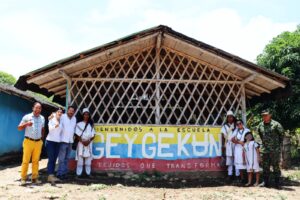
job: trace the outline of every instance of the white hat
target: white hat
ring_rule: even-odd
[[[229,110],[226,115],[227,116],[235,116],[233,112],[230,110]]]
[[[85,113],[90,113],[88,108],[84,108],[82,113],[84,114]]]

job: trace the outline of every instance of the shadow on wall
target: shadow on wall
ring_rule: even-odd
[[[24,131],[18,131],[17,127],[21,120],[24,115],[32,111],[32,107],[34,102],[14,95],[8,95],[10,94],[0,92],[0,158],[6,156],[19,154],[22,155],[21,150],[22,152],[22,144],[24,137]],[[46,121],[45,125],[46,133],[48,133],[47,126],[48,123],[47,118],[50,115],[54,108],[47,106],[43,105],[42,115],[45,117]]]

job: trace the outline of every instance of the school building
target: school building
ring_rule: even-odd
[[[20,77],[16,85],[19,89],[35,91],[50,96],[54,95],[54,101],[63,104],[76,106],[78,115],[85,107],[89,108],[96,123],[96,135],[93,152],[94,156],[93,167],[94,171],[159,171],[163,172],[188,171],[221,171],[224,167],[221,161],[221,143],[220,128],[224,121],[224,115],[229,109],[246,122],[247,102],[274,97],[285,93],[289,84],[289,79],[279,74],[264,68],[217,48],[177,32],[166,26],[161,25],[125,37],[101,46],[96,47],[50,64]]]

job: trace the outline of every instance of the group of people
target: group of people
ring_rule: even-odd
[[[248,179],[246,186],[251,186],[254,173],[256,180],[254,186],[262,185],[268,187],[270,175],[270,165],[274,168],[275,186],[279,187],[280,169],[279,165],[280,159],[280,147],[283,135],[283,129],[281,125],[272,119],[270,112],[266,110],[262,112],[262,121],[257,128],[257,132],[261,139],[262,145],[256,142],[252,133],[244,124],[242,120],[235,118],[233,111],[228,111],[226,117],[226,121],[221,130],[224,140],[223,145],[226,158],[226,164],[228,167],[228,175],[230,180],[235,179],[240,182],[244,180],[244,171],[246,170],[248,174]],[[91,176],[92,148],[92,142],[95,136],[94,124],[91,118],[90,112],[87,108],[83,109],[81,118],[78,123],[75,116],[75,107],[69,106],[66,113],[60,108],[49,116],[49,121],[48,126],[49,132],[46,139],[46,146],[48,157],[48,163],[47,167],[48,175],[48,181],[53,184],[58,181],[65,179],[68,172],[68,165],[72,149],[76,150],[77,167],[76,172],[77,176],[81,177],[84,168],[87,176]],[[21,173],[21,185],[26,185],[28,167],[31,159],[32,162],[32,183],[41,183],[38,179],[39,160],[42,149],[45,132],[44,124],[46,119],[41,115],[42,107],[41,103],[35,102],[32,113],[24,116],[18,127],[19,130],[25,130],[25,138],[23,142],[23,155]],[[263,170],[263,181],[260,185],[260,165],[261,161]],[[55,175],[55,168],[58,158],[58,169]]]
[[[87,108],[83,109],[81,119],[78,124],[75,116],[75,109],[73,106],[69,106],[65,115],[62,108],[58,108],[57,111],[49,116],[49,121],[48,126],[49,132],[45,141],[48,158],[47,170],[48,176],[48,181],[53,184],[58,181],[66,179],[68,171],[68,165],[72,149],[76,150],[76,154],[77,166],[76,173],[78,177],[82,177],[83,169],[84,167],[86,174],[89,178],[91,174],[92,150],[92,142],[95,136],[94,124],[91,118],[89,110]],[[28,167],[31,158],[32,164],[32,183],[37,184],[41,183],[38,178],[39,162],[43,144],[43,140],[45,135],[45,118],[41,115],[42,107],[40,103],[36,102],[33,106],[33,110],[32,113],[25,115],[22,119],[18,127],[19,130],[25,130],[25,137],[23,143],[23,154],[21,172],[21,185],[26,185]],[[58,159],[58,169],[55,175],[55,167]]]
[[[262,121],[256,129],[256,131],[261,140],[261,144],[255,141],[253,133],[245,126],[243,120],[237,119],[232,111],[228,111],[226,115],[226,121],[221,130],[223,138],[223,151],[226,157],[226,164],[228,172],[228,179],[231,181],[235,180],[240,183],[246,180],[245,186],[261,186],[270,187],[270,167],[272,166],[274,174],[274,179],[275,187],[280,187],[280,157],[281,153],[280,149],[283,138],[284,131],[280,123],[272,119],[272,114],[267,110],[265,110],[261,113],[262,117]],[[261,162],[262,164],[263,178],[263,182],[260,184]],[[245,170],[248,175],[247,181],[244,177]],[[254,185],[252,182],[254,173],[256,178]]]

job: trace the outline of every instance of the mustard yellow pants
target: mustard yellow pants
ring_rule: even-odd
[[[21,171],[21,176],[22,180],[26,180],[27,178],[27,173],[29,164],[30,162],[30,158],[32,161],[32,179],[34,179],[38,178],[39,164],[40,156],[42,148],[43,143],[42,140],[38,141],[33,141],[25,138],[23,142],[23,155]]]

